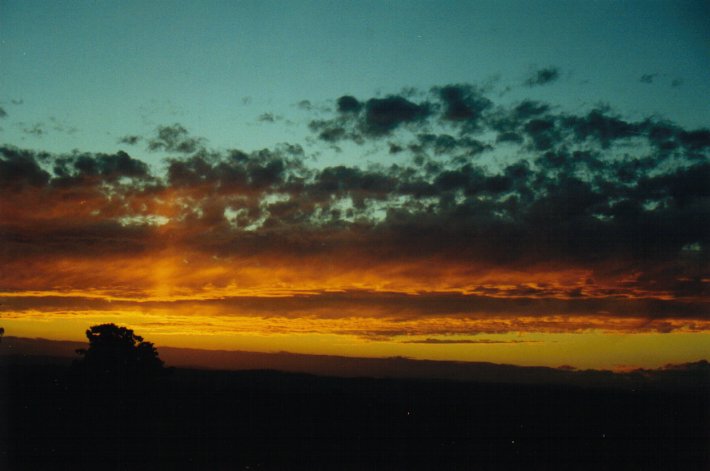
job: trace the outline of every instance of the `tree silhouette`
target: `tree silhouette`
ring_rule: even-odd
[[[144,380],[159,375],[164,372],[163,361],[159,359],[158,352],[152,343],[143,341],[142,337],[135,334],[132,330],[125,327],[121,327],[111,323],[92,326],[85,332],[89,342],[89,349],[79,349],[75,351],[82,357],[75,361],[74,365],[83,374],[94,378],[99,377],[106,381],[113,382],[129,383]]]

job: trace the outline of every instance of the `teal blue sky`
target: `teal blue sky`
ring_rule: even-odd
[[[489,95],[502,103],[528,98],[539,99],[575,113],[605,102],[625,118],[637,119],[656,114],[693,129],[710,124],[710,38],[707,2],[508,1],[500,2],[409,1],[371,2],[316,1],[99,2],[0,1],[0,106],[5,113],[0,140],[7,145],[58,152],[70,151],[113,152],[125,146],[117,141],[125,135],[146,136],[159,126],[179,123],[214,149],[235,148],[253,150],[283,142],[300,143],[310,152],[318,150],[307,144],[307,122],[344,93],[363,99],[400,92],[405,86],[422,90],[454,83],[473,83],[487,88]],[[543,68],[555,68],[559,77],[552,83],[529,88],[523,83]],[[297,105],[306,99],[313,106],[308,112]],[[131,153],[145,153],[138,146]],[[340,159],[354,158],[347,152]]]

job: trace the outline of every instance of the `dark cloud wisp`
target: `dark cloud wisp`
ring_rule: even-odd
[[[157,151],[174,152],[184,154],[194,153],[203,146],[203,139],[190,136],[187,130],[178,123],[168,126],[159,126],[156,130],[156,134],[148,140],[148,149],[151,151]]]
[[[524,84],[529,87],[545,85],[550,84],[558,80],[560,76],[560,71],[557,67],[549,66],[535,71],[531,73],[529,77],[525,80]]]

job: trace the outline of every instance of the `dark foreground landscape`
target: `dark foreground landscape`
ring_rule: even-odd
[[[707,470],[710,439],[710,402],[705,375],[694,387],[677,390],[653,387],[627,388],[500,384],[452,381],[328,377],[270,371],[214,371],[178,368],[161,377],[129,384],[98,384],[77,375],[75,369],[47,358],[5,358],[0,372],[2,384],[2,469],[512,469],[548,469]]]

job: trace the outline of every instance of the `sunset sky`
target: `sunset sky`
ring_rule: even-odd
[[[88,326],[109,321],[129,327],[158,346],[479,361],[532,365],[614,368],[694,361],[710,357],[710,13],[708,2],[464,1],[45,2],[0,0],[0,324],[9,336],[80,340]]]

